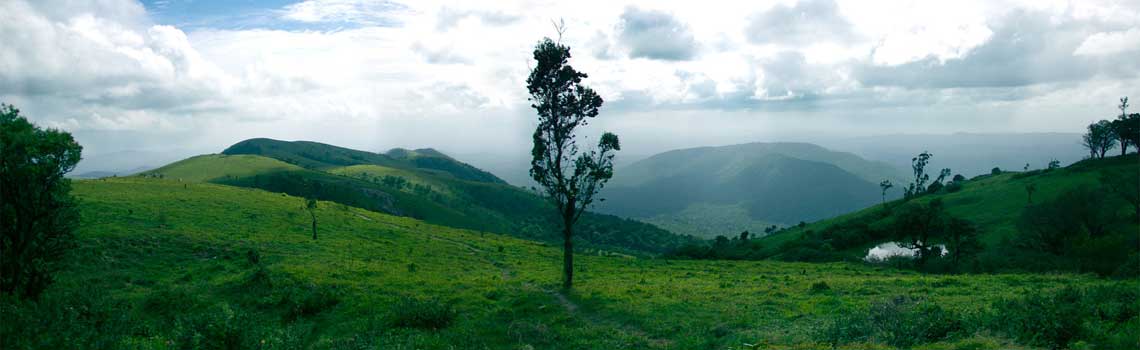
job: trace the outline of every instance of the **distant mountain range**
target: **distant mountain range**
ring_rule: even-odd
[[[1066,165],[1082,160],[1088,153],[1081,145],[1081,133],[997,133],[991,134],[969,133],[950,134],[910,135],[888,135],[843,139],[821,140],[818,144],[831,149],[853,153],[867,159],[885,162],[905,171],[909,171],[911,159],[925,150],[933,154],[929,167],[936,169],[949,168],[968,177],[989,173],[995,167],[1007,170],[1023,170],[1028,163],[1030,170],[1046,168],[1050,160],[1055,159]]]
[[[734,235],[746,230],[760,236],[769,225],[787,226],[802,221],[812,221],[853,211],[880,202],[881,196],[878,182],[886,179],[899,184],[905,182],[903,172],[885,163],[865,160],[849,153],[837,152],[807,143],[751,143],[731,146],[693,148],[665,152],[618,169],[613,180],[603,193],[605,200],[598,208],[602,212],[644,220],[677,232],[708,238],[718,235]],[[888,198],[894,198],[898,192],[894,190]]]

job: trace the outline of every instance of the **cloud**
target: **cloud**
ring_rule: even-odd
[[[294,21],[309,23],[338,23],[371,26],[393,26],[400,23],[393,14],[406,10],[406,6],[400,3],[386,0],[305,0],[300,2],[286,6],[281,13],[281,18]]]
[[[629,56],[633,58],[643,58],[673,61],[691,60],[697,53],[697,44],[688,26],[678,20],[668,13],[650,10],[642,10],[636,7],[630,6],[623,11],[618,28],[620,42],[629,49]]]
[[[478,19],[482,23],[486,25],[499,26],[503,26],[515,23],[522,19],[520,16],[508,14],[503,12],[497,11],[459,10],[448,7],[444,7],[437,13],[437,23],[436,28],[440,31],[445,31],[455,27],[461,21],[470,18]]]
[[[1126,31],[1100,32],[1087,37],[1076,49],[1073,54],[1079,56],[1111,55],[1116,54],[1140,50],[1140,28],[1131,28]]]
[[[1100,24],[1094,21],[1072,20],[1057,23],[1051,14],[1031,11],[1014,11],[992,22],[993,34],[983,43],[961,54],[961,57],[943,59],[932,54],[924,58],[902,64],[890,65],[871,63],[860,64],[855,69],[855,75],[861,83],[871,86],[893,86],[909,88],[966,88],[1017,87],[1038,84],[1083,81],[1091,79],[1103,73],[1127,77],[1135,76],[1140,65],[1138,61],[1118,53],[1093,57],[1073,54],[1080,51],[1090,41],[1103,41],[1100,36],[1094,39],[1088,35],[1098,29]]]
[[[798,2],[793,6],[777,5],[767,11],[755,14],[750,18],[749,23],[745,31],[747,39],[753,44],[777,44],[789,46],[805,46],[816,43],[827,42],[842,42],[852,40],[855,36],[851,24],[842,16],[836,3],[832,0],[803,0]]]

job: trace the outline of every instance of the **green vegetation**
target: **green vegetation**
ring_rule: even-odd
[[[38,303],[0,297],[0,341],[7,348],[88,348],[316,349],[616,349],[744,349],[890,348],[896,346],[915,349],[1136,348],[1140,325],[1136,301],[1140,284],[1135,279],[1116,281],[1074,274],[1012,274],[936,276],[852,263],[809,264],[766,261],[672,261],[579,251],[576,289],[568,294],[557,293],[561,253],[556,247],[496,234],[448,228],[328,202],[318,202],[316,213],[321,219],[321,240],[309,239],[309,220],[301,198],[252,189],[147,177],[78,181],[74,186],[84,224],[76,233],[78,247],[64,259],[65,267]]]
[[[505,182],[491,174],[464,163],[455,160],[435,150],[427,149],[412,151],[394,149],[385,154],[366,152],[314,142],[304,141],[289,142],[270,139],[258,138],[243,141],[233,145],[221,153],[228,155],[237,155],[241,154],[258,155],[276,159],[308,169],[325,170],[337,167],[368,164],[400,169],[437,171],[464,180],[504,184]]]
[[[672,231],[706,238],[748,230],[759,233],[767,224],[788,225],[831,217],[879,203],[884,199],[897,198],[897,194],[883,191],[876,185],[885,179],[901,184],[901,173],[886,164],[867,161],[848,153],[830,151],[815,145],[799,143],[755,143],[731,146],[694,148],[665,152],[619,169],[611,185],[602,194],[606,201],[599,204],[598,211],[667,224]],[[711,207],[725,208],[726,214],[693,216],[689,213],[695,210],[702,211]],[[724,226],[732,227],[732,231],[710,232],[710,228]]]
[[[1102,275],[1135,276],[1140,262],[1136,206],[1134,202],[1136,187],[1136,155],[1086,160],[1068,167],[1017,173],[1005,172],[964,181],[953,192],[950,187],[916,197],[908,203],[891,202],[839,217],[785,230],[752,244],[756,246],[746,258],[769,258],[803,261],[860,261],[867,253],[867,249],[884,242],[901,239],[890,233],[899,231],[894,225],[906,214],[908,205],[925,205],[940,201],[947,218],[961,220],[977,230],[978,252],[976,260],[963,264],[964,269],[974,271],[1055,271],[1060,270],[1094,272]],[[946,244],[959,230],[944,230],[945,234],[930,236],[928,244]]]
[[[30,123],[15,107],[0,103],[0,294],[36,299],[53,280],[53,273],[59,268],[58,262],[72,243],[72,231],[79,224],[74,201],[70,193],[70,180],[64,177],[80,160],[82,149],[67,132],[51,129],[44,130]]]
[[[207,182],[260,189],[297,196],[307,196],[374,211],[420,219],[434,224],[502,233],[530,239],[553,242],[562,240],[560,224],[553,214],[553,206],[531,192],[505,184],[463,180],[437,169],[401,168],[364,164],[318,169],[302,168],[277,159],[245,154],[233,155],[199,155],[140,175],[146,177],[157,177],[188,182]],[[628,252],[662,252],[693,241],[690,237],[680,236],[645,223],[587,212],[583,215],[577,234],[587,247]],[[303,143],[307,152],[326,154],[316,143]],[[340,158],[327,159],[314,156],[322,164],[343,163],[348,161]],[[325,145],[329,155],[355,151]],[[316,193],[310,193],[313,184],[318,184],[321,190]],[[276,151],[277,156],[289,158]],[[247,140],[241,144],[250,147]]]

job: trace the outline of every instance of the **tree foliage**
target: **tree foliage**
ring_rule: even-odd
[[[912,169],[914,176],[914,181],[904,189],[904,198],[908,199],[923,194],[927,188],[926,184],[929,180],[929,175],[925,173],[925,168],[932,156],[933,155],[925,151],[912,159]]]
[[[1116,146],[1116,134],[1112,126],[1112,123],[1106,120],[1102,120],[1088,125],[1086,134],[1082,135],[1082,144],[1090,153],[1090,158],[1103,158],[1107,152]]]
[[[82,148],[69,133],[52,129],[42,129],[27,121],[14,106],[0,104],[0,200],[0,230],[3,236],[0,240],[0,292],[35,298],[52,282],[52,273],[58,269],[58,261],[72,244],[73,231],[79,220],[74,200],[70,193],[70,181],[63,176],[75,168],[81,157]]]
[[[527,80],[527,86],[532,104],[538,115],[538,125],[534,132],[530,176],[542,186],[545,195],[555,206],[561,219],[564,244],[563,288],[568,289],[572,287],[573,271],[573,227],[582,214],[595,200],[595,196],[613,175],[613,153],[621,149],[617,135],[607,132],[602,135],[595,150],[580,151],[577,142],[576,129],[587,125],[590,119],[598,115],[604,100],[590,88],[580,84],[588,75],[577,71],[567,63],[571,56],[569,47],[547,38],[537,44],[533,54],[536,64]]]

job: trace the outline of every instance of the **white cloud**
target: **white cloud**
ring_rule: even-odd
[[[1086,55],[1091,56],[1116,54],[1140,50],[1140,28],[1132,28],[1125,31],[1103,32],[1094,34],[1085,39],[1073,53],[1075,55]]]

